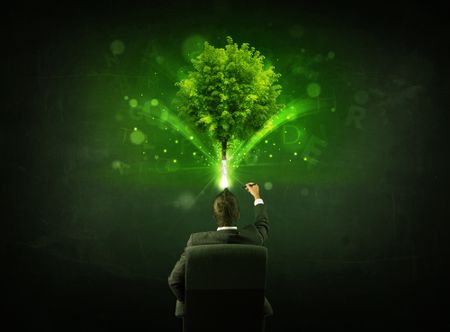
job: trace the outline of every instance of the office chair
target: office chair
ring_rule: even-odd
[[[194,246],[186,249],[185,285],[185,303],[177,302],[176,315],[183,318],[183,332],[222,331],[230,331],[261,332],[265,330],[265,317],[273,314],[272,309],[265,297],[267,266],[267,248],[256,245],[230,244],[216,244]]]

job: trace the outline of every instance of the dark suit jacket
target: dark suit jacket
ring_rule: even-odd
[[[217,244],[247,244],[262,245],[264,241],[268,238],[269,226],[268,216],[264,204],[259,204],[255,206],[255,220],[254,224],[250,224],[237,230],[226,230],[203,232],[195,233],[191,234],[187,243],[186,247],[198,245]],[[182,315],[181,311],[183,310],[182,305],[184,301],[185,285],[185,250],[174,267],[168,278],[168,283],[170,288],[178,300],[177,304],[176,315]],[[269,302],[265,298],[265,311],[268,316],[273,313]]]

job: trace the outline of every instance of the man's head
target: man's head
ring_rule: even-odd
[[[218,226],[219,227],[236,225],[237,222],[240,216],[240,212],[237,199],[226,187],[222,192],[218,194],[214,201],[213,206],[213,211],[214,217]]]

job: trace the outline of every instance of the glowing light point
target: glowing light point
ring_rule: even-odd
[[[124,100],[128,100],[130,98],[128,96],[124,96]]]
[[[228,181],[227,174],[226,160],[222,160],[221,174],[221,178],[220,187],[223,189],[227,188],[229,185]]]
[[[294,155],[297,156],[299,154],[296,152],[294,152]]]
[[[136,128],[133,129],[135,130],[131,132],[129,136],[131,143],[138,145],[142,144],[146,139],[146,135],[141,131]]]
[[[133,98],[129,100],[129,103],[130,107],[134,108],[138,106],[138,101],[135,99]]]
[[[266,145],[268,142],[268,140],[265,140]]]
[[[305,162],[306,161],[308,160],[306,156],[303,158]]]
[[[163,149],[163,152],[166,153],[167,153],[167,149]]]
[[[177,163],[177,159],[173,159],[173,163]]]
[[[272,158],[274,156],[271,154],[269,154],[269,158]]]
[[[195,152],[191,153],[194,155],[192,156],[196,156],[197,153]]]
[[[152,99],[150,103],[151,103],[152,106],[158,106],[159,104],[159,103],[158,99],[154,99],[156,98]]]
[[[314,98],[319,96],[321,92],[321,88],[319,84],[317,83],[309,83],[307,87],[307,93],[309,97]]]
[[[195,138],[192,136],[189,137],[191,141],[192,140]]]
[[[177,140],[175,140],[175,143],[178,144],[180,142]]]
[[[124,43],[120,40],[114,40],[110,45],[110,49],[113,55],[119,55],[123,53],[125,49],[125,47]]]

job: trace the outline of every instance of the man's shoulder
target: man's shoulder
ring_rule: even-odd
[[[257,235],[257,231],[255,226],[252,223],[243,227],[238,228],[238,232],[214,231],[207,231],[192,233],[189,238],[188,245],[190,246],[206,244],[236,243],[249,243],[260,244],[260,239]]]
[[[218,232],[216,231],[205,231],[201,232],[192,233],[189,240],[191,243],[191,245],[195,245],[202,244],[211,240],[218,237]]]

